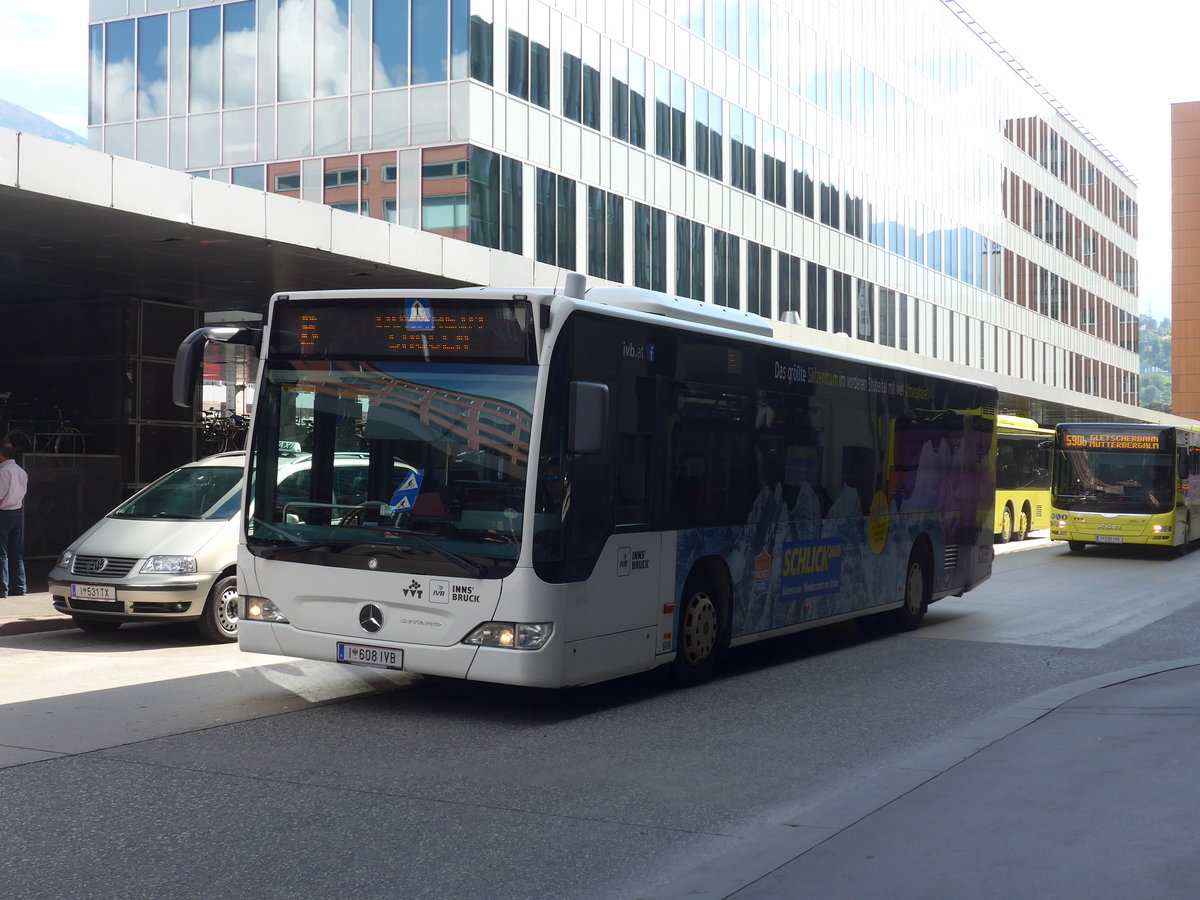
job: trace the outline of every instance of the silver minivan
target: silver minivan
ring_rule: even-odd
[[[63,552],[47,576],[55,609],[72,617],[76,625],[88,632],[110,632],[126,621],[193,621],[204,638],[217,643],[236,640],[239,614],[236,563],[245,451],[232,451],[183,465],[153,482],[101,519]],[[335,458],[335,492],[339,503],[351,508],[364,501],[368,456],[360,453],[338,453]],[[282,458],[279,473],[279,497],[306,500],[310,492],[311,454],[298,452],[290,459]],[[397,469],[412,470],[397,460]]]
[[[235,568],[245,452],[235,451],[216,455],[176,468],[132,496],[85,532],[62,553],[47,578],[55,609],[72,617],[76,625],[89,633],[115,630],[122,622],[167,620],[194,621],[203,637],[213,642],[228,642],[237,639],[238,597]]]

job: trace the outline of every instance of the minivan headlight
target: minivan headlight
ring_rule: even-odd
[[[56,565],[69,571],[75,555],[74,551],[70,549],[65,549],[60,555],[56,563]]]
[[[196,559],[192,556],[175,556],[162,555],[149,557],[141,570],[141,574],[195,574],[198,570]]]

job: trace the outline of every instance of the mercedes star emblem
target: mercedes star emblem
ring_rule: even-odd
[[[382,628],[383,620],[383,614],[379,607],[373,604],[367,604],[360,609],[359,616],[359,623],[363,630],[369,633],[373,633],[377,632]]]

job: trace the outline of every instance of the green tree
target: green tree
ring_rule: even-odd
[[[1139,405],[1145,408],[1163,412],[1171,412],[1171,385],[1172,363],[1171,322],[1168,318],[1158,322],[1152,316],[1144,315],[1140,318],[1140,390]]]

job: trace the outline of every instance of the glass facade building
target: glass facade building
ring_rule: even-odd
[[[780,322],[779,333],[893,359],[970,367],[1030,403],[1014,411],[1044,419],[1039,402],[1119,413],[1138,398],[1136,184],[1120,164],[978,29],[955,0],[816,0],[800,3],[747,0],[91,0],[89,143],[95,149],[437,233],[590,275],[756,312]]]

